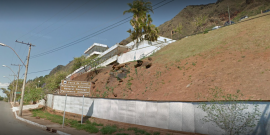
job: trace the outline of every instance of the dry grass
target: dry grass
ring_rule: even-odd
[[[225,47],[228,51],[228,49],[236,51],[241,51],[241,49],[248,49],[251,45],[256,45],[259,47],[263,47],[267,48],[266,39],[270,29],[269,21],[270,21],[270,13],[264,14],[252,17],[249,21],[247,21],[237,24],[211,31],[206,34],[200,34],[186,38],[171,44],[165,47],[154,55],[156,61],[154,62],[170,63],[187,58],[191,56],[197,55],[201,53],[205,53],[209,52],[213,49],[219,47]]]

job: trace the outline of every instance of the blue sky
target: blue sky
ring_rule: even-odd
[[[64,45],[70,45],[72,46],[38,57],[30,58],[28,79],[34,79],[35,77],[47,75],[50,71],[35,73],[30,73],[33,72],[52,69],[58,65],[66,65],[75,57],[81,56],[86,49],[94,43],[100,43],[108,45],[109,47],[120,42],[129,36],[129,35],[126,31],[131,28],[129,22],[123,24],[110,30],[106,30],[100,34],[78,43],[73,44],[75,41],[88,35],[95,33],[100,30],[132,15],[133,14],[125,14],[124,16],[122,12],[130,8],[126,5],[134,0],[22,0],[11,0],[7,1],[0,1],[0,42],[10,46],[17,52],[23,61],[25,60],[28,52],[28,46],[14,42],[15,40],[27,42],[37,45],[31,49],[31,56],[36,56],[39,54]],[[176,0],[169,2],[172,0],[151,0],[153,6],[154,4],[161,3],[153,8],[155,8],[161,5],[167,4],[155,10],[154,9],[154,14],[151,14],[154,25],[158,26],[171,19],[176,15],[184,8],[189,5],[198,5],[202,4],[215,3],[217,0]],[[19,68],[10,64],[22,64],[13,51],[9,48],[0,46],[0,65],[7,65],[16,73]],[[9,76],[12,80],[12,72],[8,68],[0,66],[0,88],[5,86],[10,82],[7,78],[3,78],[3,76]],[[25,71],[25,67],[21,69],[20,79]]]

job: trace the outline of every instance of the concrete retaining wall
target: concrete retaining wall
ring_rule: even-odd
[[[103,67],[108,65],[116,61],[117,61],[118,56],[116,55],[112,57],[103,62],[96,67]]]
[[[145,56],[150,53],[154,50],[157,50],[161,46],[168,45],[165,43],[160,43],[162,44],[155,43],[157,44],[152,43],[155,45],[150,45],[149,46],[148,41],[144,41],[139,44],[138,49],[134,49],[128,52],[123,54],[118,57],[117,62],[120,64],[136,60],[140,60],[141,59]]]
[[[215,135],[224,134],[224,131],[219,128],[212,123],[203,123],[202,118],[207,115],[204,111],[198,108],[199,103],[185,102],[159,102],[149,101],[127,100],[114,99],[92,98],[85,98],[84,103],[84,110],[83,114],[89,116],[116,121],[140,125],[180,131]],[[256,127],[253,129],[255,134],[270,135],[270,102],[256,102],[256,104],[259,104],[259,108],[262,113],[260,120]],[[81,114],[82,110],[82,97],[67,97],[66,111],[72,113]],[[64,111],[65,96],[50,95],[54,97],[52,101],[46,101],[53,103],[53,109]],[[249,106],[249,111],[251,111],[253,106],[253,102],[245,102],[245,104]]]

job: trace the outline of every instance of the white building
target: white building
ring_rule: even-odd
[[[118,63],[120,64],[136,60],[139,60],[145,57],[149,56],[159,50],[163,47],[167,45],[176,41],[171,39],[159,36],[157,41],[152,42],[147,40],[141,41],[135,45],[133,41],[126,45],[127,46],[119,45],[118,43],[114,45],[108,49],[107,45],[106,45],[95,43],[87,49],[84,53],[87,57],[87,58],[94,55],[98,55],[98,58],[100,58],[100,63],[97,67],[101,67],[109,65],[114,63]],[[71,74],[66,77],[68,80],[74,74],[83,73],[84,71],[82,66],[81,68],[80,68],[76,70]],[[87,69],[90,69],[90,66],[88,66]],[[90,71],[92,70],[87,70]]]
[[[131,61],[142,59],[143,57],[147,57],[159,50],[163,47],[167,45],[176,41],[171,39],[159,36],[157,41],[152,42],[152,41],[145,40],[138,43],[136,44],[138,45],[134,45],[134,42],[131,42],[125,46],[129,47],[131,50],[129,52],[125,53],[118,57],[117,63],[118,62],[120,64],[125,63]]]
[[[106,66],[113,63],[117,62],[118,56],[119,56],[127,52],[128,52],[129,48],[127,46],[119,45],[118,43],[114,45],[104,52],[97,57],[101,59],[99,60],[102,61],[99,66],[99,67]]]
[[[94,44],[90,46],[87,50],[85,50],[84,54],[85,54],[87,58],[92,56],[95,55],[99,55],[103,52],[107,50],[109,47],[107,45],[96,43],[94,43]]]

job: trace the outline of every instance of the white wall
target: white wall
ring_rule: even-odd
[[[47,94],[47,98],[46,105],[47,106],[51,108],[53,108],[53,104],[54,98],[53,100],[54,96],[51,94]]]
[[[98,65],[98,67],[101,67],[106,66],[112,63],[113,62],[117,61],[118,56],[116,55],[110,58]]]
[[[135,48],[130,51],[119,56],[117,62],[120,64],[132,61],[141,59],[142,58],[148,54],[155,50],[159,50],[160,46],[168,45],[165,43],[159,43],[153,42],[152,45],[149,45],[148,41],[143,41],[138,45],[138,49]]]
[[[85,98],[84,103],[84,115],[105,119],[127,123],[147,126],[173,130],[214,135],[224,134],[224,131],[215,126],[213,123],[203,123],[202,119],[206,114],[202,110],[198,108],[199,103],[185,102],[158,102],[150,101],[128,100],[111,99],[95,98]],[[259,124],[254,128],[255,134],[270,135],[270,102],[258,102],[259,106],[259,110],[263,113],[260,120]],[[66,111],[73,113],[81,114],[82,108],[82,97],[67,97]],[[53,109],[64,111],[65,96],[54,95],[53,101]],[[245,104],[249,105],[249,110],[253,109],[252,108],[252,102],[246,102]]]

